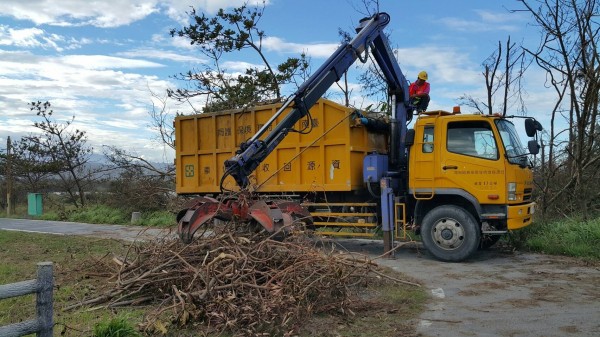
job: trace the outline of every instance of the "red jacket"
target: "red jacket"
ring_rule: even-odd
[[[409,90],[409,96],[417,95],[422,94],[429,94],[430,90],[430,85],[429,83],[425,81],[421,86],[417,85],[416,81],[410,85]]]

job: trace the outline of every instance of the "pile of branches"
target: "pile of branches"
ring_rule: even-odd
[[[112,258],[111,265],[113,286],[104,293],[74,306],[89,305],[100,305],[104,307],[113,307],[151,304],[152,310],[147,316],[143,329],[166,332],[169,323],[184,326],[189,324],[204,325],[207,331],[231,331],[243,335],[255,335],[260,332],[275,335],[284,335],[294,331],[301,319],[310,314],[329,311],[348,312],[353,290],[382,275],[377,269],[377,265],[365,258],[356,258],[331,250],[325,250],[304,236],[291,236],[281,241],[261,234],[236,231],[232,226],[215,231],[212,235],[199,237],[191,244],[187,245],[173,239],[134,245],[126,256]]]

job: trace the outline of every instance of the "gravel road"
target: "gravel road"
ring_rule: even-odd
[[[571,336],[600,337],[600,264],[591,265],[569,258],[507,251],[497,248],[481,252],[471,261],[460,263],[445,263],[434,260],[418,244],[410,244],[399,248],[394,259],[377,259],[378,263],[392,268],[421,281],[432,295],[427,308],[416,323],[418,333],[422,336],[541,336],[548,337]],[[142,227],[102,225],[0,218],[0,229],[59,234],[92,236],[131,240],[138,239]],[[350,251],[368,254],[373,257],[381,254],[383,249],[382,241],[345,239],[334,242]],[[150,229],[142,233],[143,237],[150,238],[157,235],[164,235],[164,230]]]
[[[508,251],[498,248],[482,251],[471,261],[459,263],[446,263],[435,260],[417,244],[398,248],[395,259],[377,259],[380,263],[422,281],[432,296],[427,308],[417,323],[417,331],[423,336],[540,336],[549,337],[575,336],[600,337],[600,264],[591,265],[571,258]],[[366,253],[372,256],[380,255],[383,250],[381,241],[361,240],[342,240],[340,244],[350,251]]]

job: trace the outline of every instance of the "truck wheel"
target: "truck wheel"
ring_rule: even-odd
[[[435,258],[444,261],[456,262],[464,260],[471,256],[477,249],[480,243],[480,229],[472,215],[464,209],[460,207],[451,205],[443,205],[435,208],[425,215],[422,222],[421,235],[424,246]]]

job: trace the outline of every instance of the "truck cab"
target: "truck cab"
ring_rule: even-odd
[[[502,233],[530,225],[536,204],[532,200],[533,179],[526,152],[511,121],[496,115],[464,114],[458,112],[430,111],[419,115],[414,126],[414,142],[409,149],[408,194],[414,205],[414,222],[422,236],[424,245],[438,258],[451,261],[464,259],[487,242],[495,243]]]

